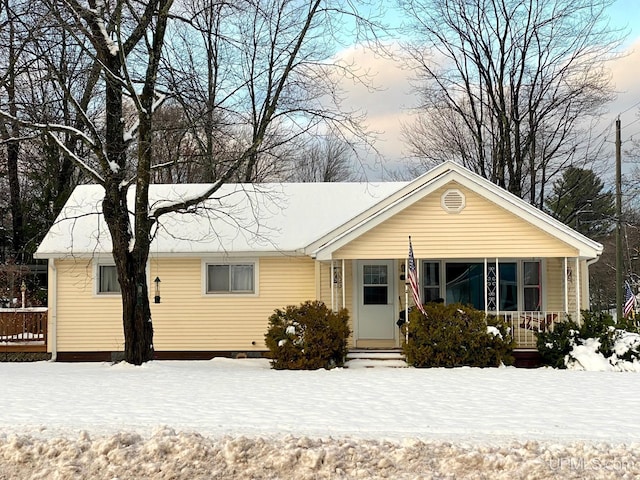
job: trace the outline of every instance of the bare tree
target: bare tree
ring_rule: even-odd
[[[415,130],[408,128],[406,134],[416,156],[426,163],[437,163],[449,158],[454,158],[499,185],[541,207],[545,196],[544,187],[546,180],[577,159],[589,162],[583,140],[590,119],[599,115],[602,107],[611,97],[610,82],[605,67],[619,41],[618,35],[606,23],[605,11],[614,0],[407,0],[401,2],[411,22],[415,40],[407,48],[418,76],[423,103],[421,117]]]
[[[28,33],[21,30],[18,18],[20,12],[10,0],[3,0],[0,4],[0,32],[2,32],[5,57],[2,79],[0,79],[5,107],[10,114],[17,117],[18,101],[16,89],[16,82],[26,66],[19,63],[22,58],[19,51],[26,42]],[[6,163],[6,173],[8,181],[9,194],[12,223],[12,245],[14,252],[22,249],[24,241],[24,227],[18,168],[20,127],[17,121],[10,120],[0,123],[0,137],[5,145]],[[25,7],[22,3],[19,7]]]
[[[82,128],[82,122],[68,92],[72,92],[87,116],[93,91],[99,77],[99,70],[94,63],[84,55],[83,48],[67,32],[59,31],[52,35],[46,7],[43,3],[20,0],[2,0],[0,11],[0,56],[5,62],[0,61],[0,109],[10,113],[13,118],[4,117],[0,123],[0,138],[7,163],[4,176],[11,201],[12,235],[13,239],[10,255],[28,263],[37,244],[61,209],[73,188],[82,178],[78,167],[58,144],[45,134],[31,131],[21,126],[21,122],[31,122],[65,124]],[[63,139],[65,149],[82,155],[84,147],[73,134],[64,134]]]
[[[352,158],[352,151],[349,144],[334,134],[327,137],[316,138],[294,158],[291,175],[288,180],[298,182],[324,182],[355,181],[357,177]]]
[[[309,2],[285,0],[266,0],[259,2],[217,2],[213,0],[188,0],[182,4],[178,12],[183,21],[170,30],[172,41],[166,58],[167,68],[163,71],[168,87],[175,95],[192,127],[190,138],[195,148],[192,152],[200,165],[203,180],[215,181],[241,153],[259,140],[260,145],[236,172],[235,181],[252,182],[285,178],[292,145],[306,142],[319,131],[338,130],[352,141],[366,143],[367,137],[361,123],[362,117],[355,112],[343,108],[339,82],[346,75],[358,78],[351,67],[337,64],[332,57],[334,51],[327,41],[341,25],[346,16],[362,21],[353,8],[341,2],[321,2],[305,34],[305,41],[299,46],[294,63],[290,64],[291,53],[300,32],[300,19],[307,17]],[[267,110],[277,96],[278,111],[271,113]],[[268,127],[264,129],[264,115],[271,117]],[[282,86],[278,80],[284,76],[288,79]]]
[[[159,110],[169,93],[178,99],[185,86],[179,82],[169,83],[171,76],[160,70],[171,67],[164,43],[173,21],[187,26],[196,24],[195,18],[204,13],[199,10],[189,18],[169,0],[132,1],[118,0],[48,0],[49,31],[62,37],[66,32],[92,60],[91,72],[98,70],[99,80],[90,93],[91,103],[83,105],[76,92],[60,81],[60,66],[48,61],[47,66],[80,119],[81,129],[71,122],[33,122],[7,110],[0,111],[3,119],[28,129],[46,132],[49,139],[88,174],[94,182],[103,186],[105,193],[102,210],[112,241],[114,258],[121,292],[126,362],[140,364],[153,358],[153,332],[149,302],[146,268],[152,236],[158,221],[163,215],[174,212],[193,212],[225,183],[239,176],[251,180],[255,178],[258,161],[266,143],[275,148],[283,143],[276,131],[297,131],[301,118],[297,99],[318,98],[313,81],[322,79],[327,73],[329,52],[317,49],[323,34],[330,33],[333,15],[343,15],[348,5],[331,5],[321,0],[306,1],[242,1],[229,4],[234,22],[228,38],[214,29],[214,33],[228,42],[228,48],[240,44],[239,58],[242,69],[229,68],[225,75],[206,73],[206,98],[213,97],[206,107],[205,114],[212,113],[203,128],[210,129],[213,121],[228,122],[228,131],[251,134],[234,138],[226,149],[222,164],[216,159],[214,182],[198,196],[153,209],[149,204],[149,186],[155,172],[167,166],[154,160],[158,145]],[[342,112],[335,114],[322,110],[317,102],[309,125],[314,125],[317,118],[344,118],[344,126],[349,126],[352,119]],[[207,145],[209,155],[216,149],[207,142],[198,143],[200,130],[191,128],[189,134],[193,144]],[[66,140],[69,136],[88,150],[87,156],[70,149]],[[136,187],[133,205],[128,203],[127,194],[130,186]],[[205,2],[217,16],[218,3]],[[226,75],[236,75],[235,81],[228,84]],[[96,107],[100,114],[96,117],[89,114]],[[246,38],[242,35],[246,30],[252,37]],[[310,126],[303,126],[300,131],[308,131]],[[309,96],[295,94],[309,91]]]

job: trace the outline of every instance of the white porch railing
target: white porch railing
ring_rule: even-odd
[[[511,328],[512,335],[516,342],[516,348],[536,348],[537,340],[536,332],[553,331],[555,324],[566,320],[567,316],[566,312],[554,311],[508,311],[499,312],[499,316],[503,318]]]

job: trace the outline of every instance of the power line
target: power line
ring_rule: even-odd
[[[622,112],[618,114],[618,116],[622,115],[635,108],[638,106],[640,106],[640,101],[639,99],[636,103],[629,107],[625,110]]]

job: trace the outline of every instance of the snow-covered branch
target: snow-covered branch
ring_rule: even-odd
[[[105,154],[100,145],[97,145],[92,138],[88,137],[85,133],[71,126],[58,124],[44,124],[33,122],[24,121],[4,111],[0,110],[0,118],[5,118],[17,123],[22,126],[33,129],[45,132],[55,141],[58,146],[84,170],[99,183],[103,184],[105,179],[93,168],[68,148],[53,132],[66,133],[74,137],[79,138],[103,161]]]
[[[50,138],[52,138],[65,153],[71,158],[87,173],[99,184],[104,185],[104,179],[98,172],[72,151],[55,135],[50,132],[47,132]]]

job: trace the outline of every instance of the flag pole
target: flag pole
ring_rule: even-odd
[[[405,343],[408,344],[409,332],[409,299],[408,284],[405,279]]]

